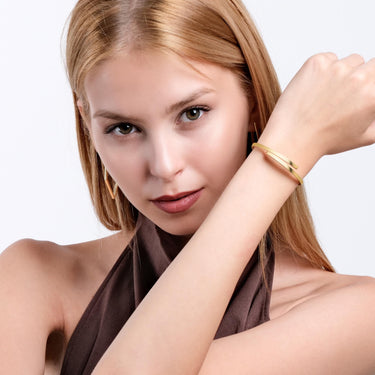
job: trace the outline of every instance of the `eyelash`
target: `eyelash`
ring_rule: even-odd
[[[203,115],[203,113],[206,113],[210,111],[210,108],[206,106],[198,105],[194,105],[196,106],[191,106],[185,109],[178,115],[178,119],[180,119],[181,120],[184,114],[185,116],[189,111],[196,110],[202,112],[198,118],[194,120],[187,120],[188,123],[194,122],[200,119]]]
[[[199,120],[203,115],[203,113],[209,112],[210,110],[211,109],[207,106],[198,105],[194,105],[187,108],[182,111],[178,116],[178,123],[182,122],[189,123],[191,123]],[[126,134],[115,134],[121,136],[126,136],[132,134],[135,130],[139,130],[136,126],[126,122],[121,122],[109,126],[109,127],[105,129],[105,134],[115,133],[115,130],[120,128],[120,126],[124,126],[129,127],[131,128],[130,132]],[[199,117],[196,119],[190,120],[188,119],[184,121],[182,119],[182,117],[192,110],[196,110],[201,112]]]
[[[125,122],[121,122],[109,126],[109,127],[105,129],[105,134],[115,133],[115,130],[120,128],[122,126],[126,126],[132,128],[132,131],[134,128],[134,130],[138,128],[129,123]],[[133,133],[133,131],[130,132],[126,134],[115,134],[121,136],[129,135]]]

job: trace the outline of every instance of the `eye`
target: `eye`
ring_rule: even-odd
[[[205,107],[191,107],[183,112],[181,116],[181,120],[184,122],[190,122],[198,120],[203,114],[203,113],[208,111],[209,109]]]
[[[109,133],[113,133],[117,135],[128,135],[135,132],[137,130],[136,127],[129,123],[119,123],[109,127],[106,131],[107,135]]]

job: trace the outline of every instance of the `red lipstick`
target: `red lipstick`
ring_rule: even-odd
[[[201,194],[202,189],[188,192],[184,192],[174,195],[165,195],[157,198],[152,201],[157,207],[166,212],[170,214],[183,212],[189,209],[199,198]]]

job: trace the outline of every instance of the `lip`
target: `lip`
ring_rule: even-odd
[[[192,207],[199,198],[203,189],[199,189],[192,191],[186,192],[182,192],[175,195],[167,195],[161,196],[151,201],[157,206],[157,207],[166,212],[171,214],[176,213],[180,213],[185,211]]]

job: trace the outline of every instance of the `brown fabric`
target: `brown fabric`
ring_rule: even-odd
[[[190,238],[186,236],[173,236],[163,231],[143,216],[139,215],[136,234],[119,258],[89,304],[79,322],[68,344],[62,368],[61,375],[86,375],[91,373],[102,356],[130,316],[160,276]],[[269,251],[265,272],[268,288],[264,284],[261,268],[258,259],[258,251],[256,251],[247,265],[240,278],[215,337],[218,338],[247,330],[269,320],[270,291],[272,286],[274,267],[274,253]]]

